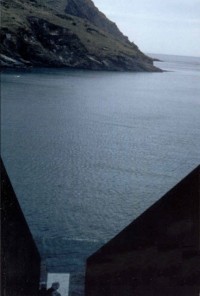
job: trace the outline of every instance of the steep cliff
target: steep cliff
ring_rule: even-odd
[[[92,1],[88,0],[62,0],[58,1],[44,0],[1,0],[2,19],[1,22],[1,42],[0,47],[1,59],[1,65],[5,67],[39,66],[58,67],[66,67],[99,70],[134,71],[160,71],[153,64],[152,59],[143,54],[134,43],[131,43],[119,30],[116,25],[107,19],[94,5]]]
[[[93,1],[89,0],[61,0],[57,1],[51,0],[35,0],[40,4],[45,4],[46,6],[56,10],[61,13],[65,12],[66,13],[75,16],[79,17],[88,21],[102,30],[108,33],[109,33],[119,40],[129,42],[127,37],[122,34],[118,28],[116,24],[111,21],[101,12],[99,10],[94,4]]]
[[[111,34],[114,37],[124,42],[128,42],[128,38],[122,34],[116,25],[116,24],[107,19],[105,15],[97,9],[92,1],[88,0],[68,0],[67,6],[66,7],[65,12],[75,16],[77,16],[87,20],[102,30],[106,32]]]

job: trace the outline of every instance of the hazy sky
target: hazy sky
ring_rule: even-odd
[[[162,53],[183,55],[200,56],[200,0],[93,0],[96,6],[110,19],[115,22],[123,33],[128,36],[130,40],[136,43],[143,52],[148,53]]]

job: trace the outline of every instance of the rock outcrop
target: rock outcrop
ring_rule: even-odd
[[[2,11],[0,57],[2,67],[21,67],[34,66],[65,67],[98,70],[131,71],[159,71],[159,69],[153,66],[153,60],[142,53],[135,44],[130,42],[119,30],[116,25],[107,19],[104,14],[99,11],[90,0],[62,0],[55,2],[48,0],[1,0],[1,7]],[[65,7],[64,11],[61,10]]]

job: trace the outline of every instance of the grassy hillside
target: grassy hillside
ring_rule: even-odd
[[[56,10],[33,1],[17,0],[4,1],[1,4],[2,17],[1,22],[1,43],[0,48],[2,64],[4,67],[8,61],[8,65],[12,66],[12,59],[18,63],[35,65],[52,66],[65,66],[79,68],[114,70],[143,70],[152,71],[156,70],[152,65],[152,60],[139,51],[136,45],[129,42],[122,42],[92,24],[87,20],[64,13],[62,14]],[[59,3],[64,5],[64,0]]]

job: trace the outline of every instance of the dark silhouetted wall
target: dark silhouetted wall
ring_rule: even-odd
[[[199,296],[200,288],[200,166],[199,166],[191,173],[144,213],[113,239],[104,246],[87,260],[86,281],[86,296],[177,296]]]
[[[2,209],[1,216],[1,225],[2,231],[1,236],[2,240],[1,251],[2,264],[1,277],[1,296],[29,296],[38,295],[40,272],[40,256],[36,247],[28,226],[24,217],[11,184],[2,162],[1,163],[1,188],[2,198],[1,205]]]

